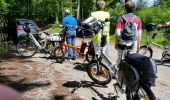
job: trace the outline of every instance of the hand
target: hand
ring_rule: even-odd
[[[158,24],[158,28],[161,28],[163,25],[162,24]]]

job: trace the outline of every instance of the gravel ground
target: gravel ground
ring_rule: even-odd
[[[17,54],[13,54],[13,56],[7,57],[9,59],[3,61],[0,66],[0,82],[9,86],[19,91],[26,100],[68,100],[72,99],[83,100],[106,100],[110,99],[111,100],[115,100],[115,97],[116,93],[114,88],[113,85],[115,82],[115,80],[112,80],[111,83],[106,86],[101,86],[93,83],[86,73],[86,64],[85,62],[82,66],[81,63],[85,60],[82,58],[78,59],[74,62],[80,62],[76,64],[69,63],[66,59],[62,64],[56,63],[56,61],[52,59],[47,59],[48,55],[37,53],[36,55],[32,57],[27,59],[23,59],[18,56]],[[163,52],[159,49],[154,47],[154,53],[153,58],[154,58],[158,65],[158,72],[157,76],[158,76],[155,87],[151,87],[156,96],[158,100],[169,100],[170,96],[170,91],[169,93],[170,87],[170,62],[167,62],[162,65],[160,64],[161,52]],[[113,45],[110,45],[109,54],[109,58],[111,59],[112,63],[115,63],[117,57],[117,53]],[[125,95],[119,92],[119,96],[118,100],[125,100]],[[79,38],[78,41],[80,41]],[[88,41],[90,40],[85,40]]]

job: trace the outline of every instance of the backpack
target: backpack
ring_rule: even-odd
[[[122,16],[121,16],[124,22],[124,25],[121,31],[121,38],[124,40],[134,40],[136,36],[137,31],[136,27],[134,23],[134,21],[136,17],[134,14],[133,18],[129,21],[128,22],[124,15]]]

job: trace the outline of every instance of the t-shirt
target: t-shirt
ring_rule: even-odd
[[[68,15],[64,17],[62,25],[65,26],[69,27],[68,28],[68,30],[76,30],[77,22],[77,21],[73,16],[69,15]]]

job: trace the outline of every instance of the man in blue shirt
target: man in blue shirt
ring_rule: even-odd
[[[66,36],[66,40],[68,44],[75,46],[76,31],[77,25],[77,21],[71,14],[70,10],[68,9],[66,9],[65,12],[65,17],[64,17],[62,25],[65,26],[69,27],[68,28]],[[76,51],[70,48],[68,48],[68,60],[71,60],[69,59],[74,60],[76,59]]]

